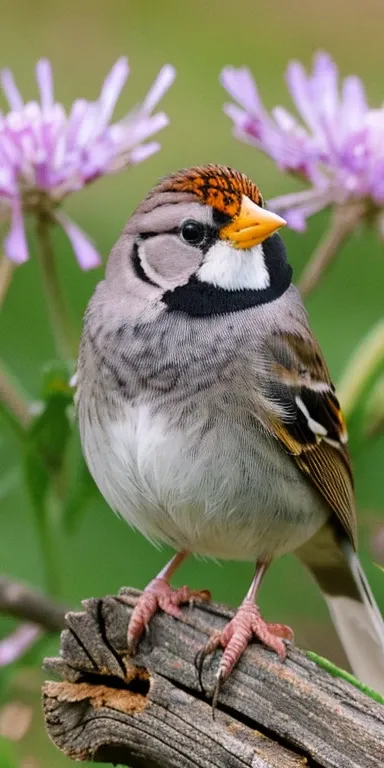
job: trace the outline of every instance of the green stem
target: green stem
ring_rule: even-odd
[[[7,258],[3,256],[0,262],[0,310],[4,301],[10,285],[13,276],[14,270],[14,264]]]
[[[31,416],[27,402],[21,393],[18,387],[11,376],[6,371],[4,367],[0,363],[0,413],[2,413],[15,431],[21,436],[24,434],[31,421]]]
[[[335,208],[330,227],[324,238],[319,244],[305,267],[298,283],[298,287],[303,297],[307,297],[315,289],[336,256],[339,250],[343,244],[357,227],[365,210],[363,204],[358,204]]]
[[[320,667],[324,669],[334,677],[343,679],[350,683],[360,690],[368,696],[381,704],[384,704],[384,697],[373,689],[364,684],[351,674],[344,670],[338,667],[327,659],[311,651],[306,651],[306,656],[313,661]]]
[[[56,539],[57,507],[58,501],[53,495],[48,495],[44,510],[36,510],[38,525],[38,530],[45,573],[46,589],[52,597],[59,596],[59,572]],[[31,415],[27,403],[10,376],[6,372],[4,368],[0,367],[0,416],[3,415],[21,440],[23,445],[31,419]]]
[[[59,574],[56,538],[59,499],[52,495],[48,495],[44,510],[36,509],[36,515],[42,555],[44,563],[46,589],[53,598],[59,595]],[[0,367],[0,415],[6,419],[20,439],[23,446],[31,420],[31,415],[27,403],[3,368]]]
[[[40,259],[44,283],[51,320],[58,348],[67,359],[76,355],[76,346],[72,339],[66,308],[56,270],[50,236],[50,221],[45,217],[40,217],[37,226],[37,234],[41,250]],[[51,493],[46,497],[44,510],[37,510],[38,530],[45,573],[45,579],[48,592],[53,596],[57,596],[60,590],[56,535],[59,500]],[[31,423],[31,415],[28,402],[15,378],[7,371],[5,365],[0,363],[0,412],[22,440],[25,436]],[[13,274],[13,264],[4,258],[0,262],[0,309],[6,296]]]
[[[56,267],[51,237],[51,220],[44,213],[38,217],[36,230],[40,251],[39,255],[46,298],[51,325],[55,339],[57,350],[62,357],[67,360],[75,359],[77,355],[77,344],[65,301]]]
[[[48,595],[53,598],[59,598],[61,592],[59,575],[60,571],[60,567],[58,553],[57,518],[59,501],[51,491],[47,496],[45,503],[44,513],[41,518],[39,526],[39,533],[40,543],[44,567],[44,572],[45,588]]]
[[[0,412],[19,436],[23,434],[30,422],[30,414],[27,400],[21,391],[20,387],[16,381],[14,376],[8,373],[4,364],[0,360]],[[0,310],[6,297],[12,278],[14,270],[14,265],[7,258],[3,256],[0,261]]]
[[[353,354],[345,370],[342,378],[337,389],[339,398],[345,415],[349,417],[358,403],[367,383],[372,375],[384,361],[384,320],[381,320],[369,333],[363,340]]]
[[[56,495],[54,490],[50,489],[42,502],[33,501],[35,508],[37,530],[40,543],[41,556],[43,564],[45,591],[50,597],[59,598],[61,593],[60,575],[60,563],[58,542],[59,540],[59,526],[60,502]]]

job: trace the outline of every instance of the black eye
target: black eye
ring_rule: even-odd
[[[181,227],[180,232],[183,239],[188,243],[192,245],[197,246],[203,242],[205,238],[205,228],[203,224],[197,221],[191,219],[184,222]]]

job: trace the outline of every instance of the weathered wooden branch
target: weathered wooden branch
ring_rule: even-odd
[[[246,768],[294,768],[307,765],[313,768],[381,768],[384,764],[384,707],[344,680],[332,676],[295,648],[289,646],[287,662],[282,664],[276,656],[255,643],[249,648],[220,693],[214,721],[209,699],[202,693],[195,667],[196,654],[214,628],[221,627],[232,614],[226,607],[213,604],[184,609],[182,622],[160,613],[152,621],[148,633],[139,646],[137,655],[132,660],[126,653],[127,624],[139,591],[124,588],[118,596],[84,601],[84,612],[67,614],[67,629],[62,633],[60,658],[46,659],[45,668],[61,677],[61,682],[46,682],[43,689],[43,704],[48,733],[56,745],[72,759],[129,765],[133,768]],[[204,664],[203,683],[208,692],[214,688],[220,651]]]
[[[0,575],[0,612],[38,625],[50,632],[56,632],[61,630],[65,625],[65,616],[66,608],[40,593],[36,590],[21,583],[15,581],[4,575]]]

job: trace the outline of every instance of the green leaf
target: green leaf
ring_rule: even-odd
[[[337,387],[338,394],[345,416],[350,419],[356,407],[366,400],[366,393],[372,388],[373,382],[380,373],[384,373],[384,320],[381,319],[369,332],[354,351],[350,360]]]
[[[15,467],[10,469],[1,476],[0,477],[0,502],[2,502],[13,490],[20,482],[20,472],[19,467]],[[0,507],[0,514],[2,510]],[[6,511],[4,508],[4,512]],[[1,460],[0,463],[1,466]]]
[[[60,475],[63,468],[68,441],[72,431],[72,427],[69,412],[72,401],[72,391],[68,383],[70,374],[68,368],[62,364],[55,363],[45,367],[43,375],[42,393],[43,399],[40,412],[34,417],[26,435],[24,447],[24,467],[27,484],[33,505],[39,519],[44,513],[45,500],[48,492],[51,487],[60,483]]]
[[[34,508],[40,525],[45,521],[47,496],[52,487],[57,489],[63,506],[63,519],[69,531],[73,531],[76,523],[81,519],[79,514],[97,490],[88,470],[83,457],[77,427],[74,427],[74,418],[72,410],[73,391],[69,384],[71,372],[64,363],[52,363],[44,369],[42,392],[43,400],[41,411],[35,418],[27,434],[25,456],[25,473]]]
[[[356,456],[361,452],[366,450],[367,445],[380,431],[383,420],[383,365],[379,365],[375,370],[367,379],[364,386],[361,390],[359,396],[347,421],[349,440],[349,446],[353,457]]]
[[[68,404],[72,403],[73,399],[73,390],[69,382],[73,373],[73,368],[66,363],[54,360],[48,363],[43,367],[42,384],[42,396],[45,401],[49,401],[52,395],[56,395],[61,394]]]
[[[380,397],[383,393],[379,383],[383,381],[384,371],[384,323],[381,319],[361,342],[352,355],[337,388],[337,392],[347,421],[350,448],[353,456],[364,450],[370,436],[376,434],[382,422],[383,407],[380,408]]]
[[[51,595],[58,595],[60,590],[57,551],[57,531],[62,520],[62,500],[65,494],[65,474],[68,443],[73,429],[72,400],[72,390],[69,384],[70,372],[66,365],[54,363],[44,368],[42,391],[43,398],[40,409],[33,419],[24,439],[24,475],[34,510],[40,540],[42,557],[44,561],[46,588]]]
[[[13,744],[7,739],[0,737],[0,764],[1,768],[17,768],[16,758]]]
[[[43,458],[40,454],[38,448],[33,441],[28,441],[25,446],[24,459],[24,475],[27,487],[38,522],[41,527],[44,514],[45,502],[50,481],[49,473],[46,466]]]

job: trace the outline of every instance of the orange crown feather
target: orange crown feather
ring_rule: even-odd
[[[258,205],[263,207],[264,201],[258,186],[246,176],[238,171],[225,166],[210,164],[208,165],[179,171],[166,178],[160,185],[161,191],[179,191],[193,194],[200,198],[204,203],[232,217],[236,216],[240,210],[243,195],[245,195]]]

